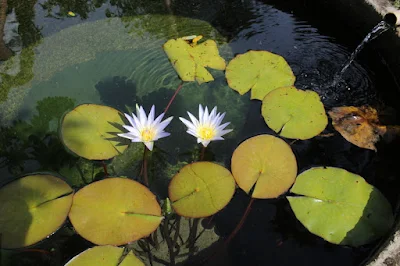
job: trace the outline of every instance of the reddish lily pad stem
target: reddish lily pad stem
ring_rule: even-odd
[[[166,113],[174,100],[176,96],[179,92],[183,86],[184,82],[182,81],[171,98],[164,111],[164,113]]]
[[[240,221],[236,227],[231,233],[225,241],[225,245],[228,245],[229,243],[235,236],[241,228],[243,225],[246,219],[250,212],[251,208],[252,205],[255,199],[256,198],[251,198],[251,199]]]

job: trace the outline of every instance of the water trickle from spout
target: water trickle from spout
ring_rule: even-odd
[[[391,28],[390,24],[385,21],[381,21],[372,29],[370,33],[369,32],[360,44],[359,44],[345,64],[343,66],[341,70],[336,75],[335,73],[334,79],[331,85],[331,86],[335,86],[341,79],[342,75],[344,74],[356,57],[367,43],[373,40],[386,31]]]

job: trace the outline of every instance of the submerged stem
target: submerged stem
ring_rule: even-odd
[[[225,241],[225,245],[228,245],[229,243],[234,237],[241,228],[243,225],[249,213],[250,213],[251,207],[255,199],[253,198],[252,197],[240,221],[236,227],[231,233]]]
[[[175,264],[175,258],[174,243],[171,238],[168,226],[169,224],[170,217],[167,215],[163,222],[163,227],[162,225],[163,230],[163,234],[168,247],[169,254],[170,258],[170,266],[174,266]]]
[[[143,178],[144,184],[148,187],[149,185],[147,169],[147,151],[148,151],[147,147],[144,147],[143,158]]]
[[[200,158],[199,160],[202,161],[204,160],[205,153],[206,149],[206,147],[202,146]]]
[[[164,111],[164,113],[166,113],[174,100],[177,94],[178,94],[182,87],[184,83],[183,81],[182,81],[171,98]]]
[[[189,255],[193,253],[194,252],[195,242],[197,238],[196,239],[198,228],[198,227],[200,220],[199,218],[194,218],[193,221],[192,225],[190,229],[189,236],[187,242],[187,246],[189,249]]]
[[[109,175],[107,170],[107,166],[104,161],[101,161],[101,163],[103,167],[104,172],[107,178]]]

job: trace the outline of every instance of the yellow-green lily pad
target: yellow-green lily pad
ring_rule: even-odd
[[[314,167],[300,174],[290,192],[300,195],[287,197],[294,212],[298,220],[311,232],[323,238],[327,241],[336,244],[358,246],[366,244],[380,237],[390,229],[394,221],[391,205],[380,191],[368,183],[360,176],[339,168],[331,167]]]
[[[0,224],[1,248],[18,248],[32,245],[44,239],[56,231],[65,222],[72,203],[73,191],[71,187],[61,179],[51,175],[45,174],[39,174],[22,177],[6,185],[0,189]]]
[[[197,81],[199,84],[215,80],[205,67],[220,70],[224,70],[226,66],[225,60],[221,57],[220,57],[216,42],[211,39],[199,44],[190,44],[182,38],[168,40],[163,46],[164,50],[177,73],[182,80],[183,81]]]
[[[124,258],[123,254],[124,248],[122,248],[111,246],[97,246],[86,250],[76,256],[69,261],[65,266],[87,266],[91,265],[102,266],[117,266],[115,265],[124,266],[144,266],[145,264],[138,258],[134,255],[132,251],[128,253]],[[120,262],[121,258],[123,260]]]
[[[234,151],[231,162],[231,167],[232,173],[239,187],[249,194],[252,188],[254,187],[251,197],[260,199],[271,198],[276,198],[289,189],[294,182],[297,174],[297,164],[296,159],[289,145],[281,139],[273,136],[265,134],[256,136],[248,139],[241,143]]]
[[[106,106],[94,104],[82,104],[66,114],[62,119],[61,134],[61,138],[65,146],[71,151],[81,157],[91,160],[106,160],[122,153],[127,147],[127,145],[120,142],[121,138],[116,135],[119,133],[124,133],[120,130],[121,125],[125,124],[122,119],[123,115],[116,109]]]
[[[271,91],[277,88],[293,85],[296,79],[289,65],[283,57],[267,51],[249,51],[245,53],[238,55],[232,60],[231,60],[226,68],[226,77],[229,87],[243,95],[251,89],[251,99],[256,99],[261,100]]]
[[[98,245],[122,245],[139,239],[148,235],[156,230],[163,218],[161,215],[161,209],[154,194],[148,188],[137,182],[127,178],[114,177],[95,182],[81,189],[75,194],[69,217],[76,231],[84,238]]]
[[[182,216],[197,218],[210,216],[216,213],[226,206],[233,196],[235,189],[235,182],[229,170],[217,164],[209,162],[197,162],[185,166],[174,176],[169,185],[169,197],[172,202],[172,206],[177,213]]]
[[[262,101],[262,114],[268,126],[283,137],[287,138],[304,140],[309,139],[321,133],[327,125],[328,119],[323,105],[318,94],[315,92],[309,90],[303,91],[291,86],[276,89],[269,93]]]

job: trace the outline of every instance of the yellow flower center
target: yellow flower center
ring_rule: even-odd
[[[144,129],[141,133],[142,139],[144,142],[148,142],[153,140],[154,139],[154,135],[155,135],[153,130],[149,129]]]
[[[206,126],[201,126],[198,130],[198,134],[200,137],[201,138],[205,140],[210,140],[214,138],[215,136],[215,130],[213,128]]]

